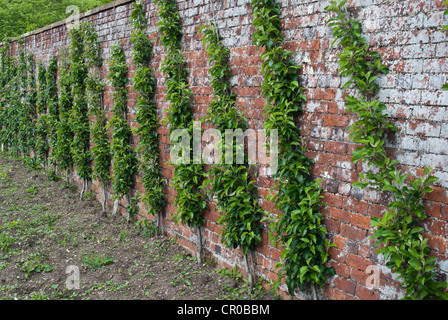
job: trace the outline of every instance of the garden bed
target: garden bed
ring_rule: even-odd
[[[94,194],[87,193],[81,202],[76,185],[66,185],[55,176],[26,167],[19,161],[0,155],[0,299],[99,299],[168,299],[272,299],[276,296],[266,291],[258,284],[250,295],[246,284],[237,270],[217,269],[213,260],[208,260],[201,266],[185,250],[175,243],[175,239],[155,235],[151,223],[145,228],[135,222],[127,223],[124,217],[104,213]],[[76,282],[70,282],[71,289],[66,286],[67,277],[75,274],[66,273],[68,266],[79,270],[79,289],[76,289]]]

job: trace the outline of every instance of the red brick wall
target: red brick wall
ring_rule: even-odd
[[[323,290],[327,299],[393,299],[402,297],[403,292],[393,274],[385,267],[382,257],[376,255],[369,226],[371,216],[380,216],[386,208],[388,197],[372,190],[360,191],[351,187],[362,167],[351,162],[351,154],[356,146],[349,141],[348,126],[357,119],[347,113],[344,104],[345,92],[340,89],[342,80],[337,73],[337,49],[329,48],[333,40],[331,29],[324,25],[330,15],[323,10],[329,1],[307,1],[281,0],[285,48],[296,52],[295,61],[303,67],[303,84],[308,101],[304,106],[304,112],[298,119],[303,135],[308,138],[308,154],[317,161],[312,170],[313,174],[323,179],[326,225],[330,237],[336,245],[331,251],[331,263],[336,269],[337,274]],[[440,262],[439,267],[448,272],[447,242],[448,200],[447,188],[448,184],[448,92],[441,92],[442,85],[447,82],[448,60],[448,33],[439,31],[448,21],[443,15],[442,1],[424,0],[391,1],[387,0],[351,0],[349,4],[350,12],[363,23],[365,35],[374,49],[379,51],[391,72],[381,79],[380,100],[387,104],[389,114],[400,130],[394,137],[387,137],[389,150],[410,174],[419,174],[423,166],[432,166],[440,179],[425,202],[429,218],[424,222],[425,234]],[[178,0],[184,34],[183,41],[191,88],[193,92],[195,120],[199,120],[205,115],[212,93],[207,72],[209,67],[208,57],[203,47],[198,29],[214,13],[225,45],[230,47],[234,89],[240,110],[246,113],[251,129],[262,129],[264,100],[261,96],[260,54],[252,43],[251,36],[253,32],[250,2],[239,0],[215,0],[213,12],[208,0]],[[119,40],[123,41],[129,65],[129,79],[133,76],[132,48],[129,41],[130,31],[129,16],[133,6],[130,1],[122,0],[85,15],[80,21],[93,21],[103,46],[104,74],[108,72],[107,62],[111,46]],[[57,23],[53,28],[32,33],[25,38],[25,46],[47,65],[50,58],[62,47],[67,45],[66,25]],[[226,266],[241,265],[241,252],[228,250],[221,244],[219,232],[221,228],[216,222],[219,215],[212,201],[206,215],[205,236],[205,250],[221,264]],[[152,64],[158,84],[156,97],[160,118],[164,117],[166,109],[164,78],[159,69],[165,53],[159,42],[157,7],[152,1],[147,1],[148,33],[153,41],[155,57]],[[280,250],[270,244],[265,230],[262,243],[254,254],[257,274],[268,280],[276,278],[275,264],[280,259]],[[168,203],[164,223],[168,234],[178,238],[178,242],[192,252],[195,250],[195,234],[187,227],[175,225],[170,219],[176,208],[173,204],[175,193],[168,185],[165,190]],[[170,181],[173,169],[167,163],[170,148],[166,126],[159,127],[161,159],[165,177]],[[271,177],[259,176],[257,183],[262,208],[272,211],[274,206],[265,199],[272,182]],[[381,271],[380,287],[372,290],[366,287],[366,268],[370,265],[378,265]],[[129,106],[132,111],[130,120],[135,127],[135,107],[136,95],[129,80]],[[106,94],[106,107],[110,110],[111,88],[108,84]],[[137,191],[144,191],[141,185],[137,184]]]

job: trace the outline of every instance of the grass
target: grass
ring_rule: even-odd
[[[50,265],[46,263],[41,263],[48,258],[47,257],[46,255],[42,253],[34,253],[17,263],[17,267],[22,271],[26,273],[26,277],[28,278],[32,272],[40,273],[41,272],[50,272],[53,270],[52,269]]]
[[[104,266],[105,266],[113,263],[117,261],[111,257],[105,257],[98,254],[92,253],[83,257],[82,261],[86,267],[90,267],[93,271],[97,270]]]
[[[137,222],[137,227],[140,228],[141,232],[141,234],[145,237],[153,237],[157,234],[158,230],[157,231],[156,221],[152,221],[145,219],[143,219]]]
[[[189,266],[187,266],[185,270],[174,276],[173,280],[171,282],[174,288],[180,284],[185,284],[191,291],[192,282],[189,270],[192,268]]]
[[[11,250],[10,246],[16,241],[14,237],[8,236],[8,235],[5,231],[0,234],[0,250],[5,252],[9,252]]]
[[[33,186],[27,189],[26,192],[32,195],[38,194],[37,193],[37,189],[35,185],[33,185]]]

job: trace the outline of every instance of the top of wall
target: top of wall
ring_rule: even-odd
[[[103,11],[116,7],[123,5],[128,3],[135,2],[135,0],[117,0],[106,4],[92,9],[86,12],[79,14],[78,16],[80,20],[83,18],[91,16]],[[69,18],[62,20],[46,26],[39,29],[34,30],[11,39],[10,42],[15,42],[23,38],[24,38],[41,33],[68,23],[71,21],[70,16]],[[4,42],[0,42],[0,46],[4,45]]]

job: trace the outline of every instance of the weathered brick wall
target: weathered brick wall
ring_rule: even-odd
[[[362,167],[351,162],[351,154],[356,146],[349,141],[348,126],[357,119],[347,113],[344,106],[344,93],[340,88],[344,80],[337,75],[337,48],[331,49],[332,31],[325,24],[330,15],[323,10],[328,1],[292,0],[281,0],[285,47],[296,52],[295,61],[303,67],[302,86],[308,99],[298,123],[308,140],[308,154],[317,161],[312,170],[314,175],[323,179],[326,225],[330,237],[336,245],[331,251],[331,263],[336,269],[337,274],[323,290],[327,299],[394,299],[403,296],[403,291],[373,247],[369,229],[371,216],[380,216],[386,208],[387,197],[372,190],[360,191],[351,187]],[[448,258],[446,252],[448,241],[448,125],[448,93],[440,90],[447,81],[448,61],[448,33],[439,31],[448,21],[443,15],[442,1],[426,0],[391,1],[387,0],[351,0],[349,4],[350,12],[363,23],[365,34],[373,48],[379,51],[391,72],[380,80],[381,86],[380,100],[387,104],[389,114],[400,130],[395,136],[387,137],[389,150],[410,174],[419,174],[424,166],[432,166],[440,179],[425,202],[429,218],[424,222],[425,235],[439,260],[439,267],[448,272]],[[251,129],[262,129],[264,100],[261,96],[260,54],[252,43],[252,18],[249,0],[178,0],[182,20],[184,49],[190,74],[189,81],[193,91],[195,120],[200,120],[206,113],[212,93],[207,72],[209,67],[208,57],[202,45],[198,27],[209,19],[215,19],[226,46],[231,50],[232,82],[240,110],[246,113]],[[107,74],[111,46],[119,40],[123,41],[129,65],[129,101],[131,124],[135,126],[135,109],[136,95],[132,90],[133,63],[131,54],[129,17],[133,6],[131,1],[121,0],[84,15],[80,21],[92,21],[100,37],[105,61],[103,73]],[[65,24],[61,23],[25,36],[25,46],[46,64],[59,49],[67,45],[67,30]],[[241,252],[227,250],[220,242],[220,227],[216,222],[219,215],[211,201],[210,211],[206,213],[205,250],[224,266],[241,265]],[[166,54],[159,42],[157,7],[152,1],[147,1],[148,33],[153,42],[155,56],[152,64],[158,84],[156,97],[160,118],[164,118],[166,109],[164,78],[160,71],[160,64]],[[262,244],[254,254],[257,274],[268,280],[276,278],[275,264],[280,259],[280,250],[270,244],[265,230]],[[187,227],[177,226],[170,220],[175,209],[173,204],[175,191],[167,185],[165,189],[168,203],[164,223],[168,234],[178,238],[178,242],[193,253],[197,236]],[[164,174],[169,183],[174,169],[165,163],[169,158],[168,129],[163,125],[159,128],[161,157]],[[272,183],[271,177],[262,175],[256,180],[263,209],[273,211],[273,204],[265,200]],[[366,268],[370,265],[378,265],[382,270],[379,290],[366,288]],[[106,86],[106,108],[111,111],[111,86]],[[137,182],[136,191],[145,191]]]

